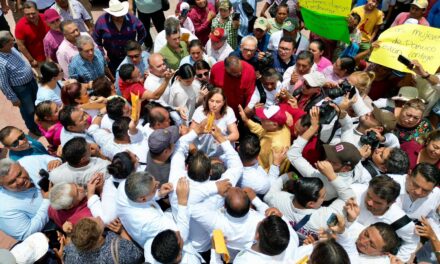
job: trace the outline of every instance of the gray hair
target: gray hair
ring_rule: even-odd
[[[173,27],[179,27],[180,29],[180,24],[179,20],[175,17],[170,17],[166,19],[164,23],[164,29],[170,28]]]
[[[10,32],[8,31],[0,31],[0,48],[3,48],[8,41],[10,40],[12,36]]]
[[[72,206],[73,202],[73,198],[71,195],[72,187],[71,183],[61,183],[52,187],[50,191],[49,196],[50,204],[53,209],[58,210],[68,209]]]
[[[13,165],[15,162],[12,160],[8,158],[5,158],[0,160],[0,177],[2,177],[6,176],[9,172],[11,165]]]
[[[90,44],[94,46],[94,43],[93,38],[87,35],[81,35],[77,38],[76,43],[76,45],[79,50],[81,51],[83,46],[86,44]]]
[[[137,172],[130,174],[127,178],[125,184],[125,192],[127,196],[131,201],[135,202],[140,198],[147,195],[151,192],[152,184],[154,180],[154,178],[150,173],[146,172]]]
[[[243,45],[246,41],[250,41],[254,42],[255,46],[259,45],[258,44],[258,41],[256,37],[254,36],[247,36],[243,37],[241,41],[241,45]]]

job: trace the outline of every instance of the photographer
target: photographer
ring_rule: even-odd
[[[302,152],[307,143],[319,130],[319,117],[320,115],[318,107],[312,108],[310,113],[311,117],[311,126],[306,131],[294,141],[287,154],[288,158],[291,163],[302,176],[307,177],[318,177],[323,181],[326,192],[325,200],[329,201],[337,197],[337,193],[335,189],[328,180],[320,171],[316,169],[302,156]],[[323,147],[325,152],[326,160],[330,162],[333,169],[337,176],[339,176],[349,185],[356,180],[353,170],[362,158],[360,153],[354,145],[346,142],[343,142],[336,145],[332,145],[324,144]]]
[[[243,38],[240,45],[240,48],[234,51],[229,55],[234,55],[246,62],[252,65],[256,72],[262,72],[266,68],[273,64],[273,58],[271,52],[263,52],[258,49],[258,39],[251,35],[250,35]]]
[[[297,99],[298,108],[305,110],[303,111],[308,111],[319,102],[323,100],[325,96],[323,92],[322,87],[325,83],[326,80],[324,75],[319,72],[313,72],[304,75],[302,83],[300,87],[293,91],[292,95]]]

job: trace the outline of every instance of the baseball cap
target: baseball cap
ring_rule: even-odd
[[[408,86],[404,86],[399,89],[398,95],[391,98],[393,100],[402,101],[406,102],[412,99],[418,98],[419,97],[418,90],[416,87]]]
[[[383,110],[373,105],[373,112],[372,112],[375,119],[383,126],[384,130],[384,132],[388,132],[393,130],[396,126],[397,122],[395,115],[391,112],[386,110]]]
[[[174,144],[179,138],[180,137],[179,132],[179,127],[175,126],[170,126],[170,127],[163,129],[158,129],[152,132],[148,140],[149,149],[152,153],[156,154],[160,154],[164,150],[170,146],[170,144]]]
[[[266,18],[262,17],[259,17],[255,20],[254,25],[254,29],[258,29],[257,28],[262,30],[265,31],[268,29],[269,25],[268,20]]]
[[[43,233],[39,232],[31,235],[11,249],[11,253],[14,255],[17,264],[31,264],[35,262],[45,255],[49,248],[48,239]]]
[[[227,0],[223,0],[219,2],[218,10],[219,9],[228,10],[231,8],[230,2]]]
[[[304,80],[307,81],[308,85],[311,87],[321,87],[325,84],[326,80],[326,79],[323,73],[319,72],[312,72],[303,76]]]
[[[426,0],[415,0],[410,4],[415,5],[420,8],[425,9],[428,7],[428,1]]]
[[[345,165],[349,165],[353,167],[362,159],[361,155],[357,147],[350,143],[346,142],[341,142],[341,143],[334,145],[327,144],[323,145],[327,160],[333,162],[341,163],[341,164]]]
[[[211,40],[212,41],[217,42],[222,41],[220,40],[224,37],[225,33],[225,30],[222,28],[218,28],[214,29],[214,31],[210,33],[209,37]]]
[[[44,16],[45,20],[47,23],[51,23],[56,20],[59,19],[61,19],[61,17],[58,12],[54,9],[49,8],[44,12]]]
[[[286,19],[285,20],[282,26],[282,29],[287,31],[290,32],[294,31],[295,30],[299,27],[299,23],[297,19],[290,17]]]
[[[279,111],[282,109],[277,105],[273,105],[265,109],[264,107],[256,108],[256,116],[261,120],[269,120],[277,123],[280,125],[284,125],[286,122],[287,117],[286,116],[284,111]]]

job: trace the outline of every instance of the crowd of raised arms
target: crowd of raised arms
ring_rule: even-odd
[[[439,37],[440,19],[440,0],[359,0],[347,5],[347,17],[341,16],[347,41],[334,40],[333,27],[319,34],[313,31],[327,21],[315,21],[308,27],[306,14],[313,12],[301,6],[306,0],[146,0],[110,1],[101,16],[94,21],[89,0],[49,0],[1,2],[0,31],[0,88],[5,98],[19,110],[25,126],[18,127],[2,122],[0,137],[2,157],[0,161],[0,263],[131,264],[141,263],[332,264],[365,264],[440,263],[440,61],[425,62],[425,58],[438,57],[439,42],[429,49],[428,44]],[[395,52],[382,36],[395,32],[395,43],[405,45],[405,28],[415,28],[418,33],[394,63],[386,62],[387,52]],[[11,12],[16,24],[13,33],[4,16]],[[1,105],[0,119],[12,114]],[[315,1],[318,6],[324,6],[333,1]],[[318,8],[314,14],[326,14]]]

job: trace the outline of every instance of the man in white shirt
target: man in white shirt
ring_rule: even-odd
[[[402,240],[402,244],[397,254],[400,259],[406,262],[410,259],[411,255],[415,252],[420,239],[415,233],[415,225],[406,214],[395,202],[400,193],[400,185],[390,177],[386,175],[381,175],[373,178],[370,182],[367,189],[363,192],[361,191],[357,192],[360,209],[360,214],[357,220],[362,225],[367,226],[379,222],[383,222],[391,225]]]
[[[193,142],[200,134],[204,133],[204,129],[206,124],[206,120],[204,120],[187,134],[181,137],[176,145],[174,153],[171,160],[170,181],[174,185],[178,177],[185,176],[189,178],[191,189],[189,200],[190,206],[205,200],[210,203],[211,208],[218,208],[222,207],[222,199],[219,195],[211,196],[217,193],[224,194],[229,187],[236,185],[242,173],[243,167],[238,154],[233,148],[231,144],[221,132],[218,128],[215,128],[214,138],[219,142],[219,146],[223,149],[224,155],[222,156],[224,162],[227,166],[227,170],[222,175],[221,180],[215,182],[209,180],[211,165],[209,157],[204,153],[199,151],[191,155],[187,165],[185,162],[189,148],[189,144]],[[200,253],[208,251],[211,247],[210,234],[204,230],[202,226],[191,219],[190,222],[190,239],[195,249]],[[170,195],[171,207],[175,216],[177,207],[175,192]]]
[[[164,92],[158,101],[162,104],[166,105],[169,100],[169,96],[170,92],[169,86],[172,75],[173,76],[174,72],[168,68],[163,56],[159,53],[155,53],[150,56],[148,60],[149,64],[149,69],[150,73],[145,80],[144,84],[144,88],[149,91],[153,92],[159,89],[166,87]]]
[[[61,146],[64,146],[67,142],[75,137],[81,137],[85,139],[88,143],[94,143],[93,137],[88,134],[88,129],[92,122],[92,117],[86,112],[80,108],[75,106],[65,105],[59,112],[59,121],[63,126],[60,136]],[[102,118],[104,114],[99,114],[96,118]]]
[[[64,182],[69,183],[75,183],[85,187],[95,173],[103,173],[106,179],[108,178],[107,167],[110,163],[109,161],[98,157],[91,157],[92,153],[95,155],[100,152],[92,145],[87,143],[85,139],[80,137],[76,137],[67,142],[62,150],[63,158],[67,161],[50,172],[49,180],[55,184]]]
[[[227,43],[227,35],[224,29],[222,28],[215,28],[214,31],[210,33],[208,42],[207,43],[205,47],[206,53],[207,55],[212,57],[217,61],[221,61],[225,59],[229,56],[230,53],[234,51],[231,46]]]
[[[165,31],[166,28],[173,27],[177,28],[180,32],[180,36],[185,35],[183,34],[188,34],[188,42],[195,39],[199,39],[187,29],[183,27],[180,26],[180,21],[175,17],[169,17],[165,20],[164,27],[165,29],[158,33],[154,41],[154,53],[158,53],[167,43]]]
[[[289,17],[283,23],[282,30],[276,32],[271,35],[268,46],[268,50],[273,51],[278,51],[278,46],[282,37],[286,35],[292,36],[296,41],[295,50],[296,48],[296,54],[299,54],[301,51],[308,50],[309,43],[308,39],[304,35],[299,32],[299,22],[297,18]]]
[[[319,71],[316,65],[313,60],[313,54],[308,51],[302,51],[296,58],[296,64],[287,68],[283,75],[283,88],[287,90],[291,93],[302,86],[304,79],[304,75]],[[317,83],[314,80],[313,83]]]
[[[121,183],[118,188],[117,208],[118,216],[126,230],[136,243],[144,247],[145,260],[151,263],[154,259],[151,254],[151,244],[154,238],[158,233],[168,229],[179,231],[184,241],[188,238],[189,215],[187,205],[189,188],[187,182],[184,184],[180,183],[176,184],[177,207],[176,212],[176,216],[173,220],[172,214],[164,213],[156,201],[164,197],[173,190],[173,185],[169,183],[162,185],[158,190],[159,184],[152,175],[146,172],[137,172],[128,176],[125,182]]]

